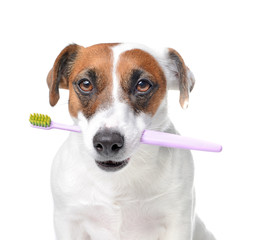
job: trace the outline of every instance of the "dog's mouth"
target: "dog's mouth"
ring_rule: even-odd
[[[96,163],[98,167],[105,171],[112,172],[113,172],[117,171],[121,169],[127,165],[129,161],[129,158],[126,159],[122,161],[112,161],[114,160],[100,161],[96,160]]]

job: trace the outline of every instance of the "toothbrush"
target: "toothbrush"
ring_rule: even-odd
[[[30,114],[30,116],[29,120],[31,124],[31,127],[33,127],[46,130],[55,129],[65,130],[70,131],[77,132],[81,132],[81,129],[77,126],[71,125],[67,125],[58,123],[51,121],[51,119],[48,115],[33,113],[35,114]]]
[[[222,146],[218,144],[205,141],[192,138],[169,133],[162,132],[150,130],[144,130],[141,138],[140,142],[144,144],[159,145],[159,146],[175,148],[180,148],[192,150],[206,151],[213,152],[222,152]],[[47,130],[54,129],[58,129],[76,132],[81,132],[81,130],[78,126],[68,125],[58,123],[51,121],[51,119],[48,115],[38,114],[31,114],[29,120],[31,124],[31,127]]]

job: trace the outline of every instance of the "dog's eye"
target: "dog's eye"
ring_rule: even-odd
[[[78,81],[78,86],[81,91],[86,92],[86,93],[91,91],[93,90],[93,86],[91,82],[87,79],[80,79],[82,80]]]
[[[150,88],[152,86],[150,82],[148,80],[144,79],[141,80],[137,83],[136,88],[138,92],[147,92]]]

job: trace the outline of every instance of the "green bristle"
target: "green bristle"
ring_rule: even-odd
[[[36,126],[45,127],[49,127],[51,124],[51,118],[47,115],[40,114],[36,113],[32,114],[30,114],[30,116],[29,120],[32,125]]]

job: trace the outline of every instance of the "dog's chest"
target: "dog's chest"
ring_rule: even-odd
[[[64,176],[57,184],[53,186],[53,191],[55,194],[55,199],[63,204],[64,208],[70,209],[70,217],[76,220],[80,225],[90,236],[92,240],[101,239],[102,235],[104,240],[120,240],[139,239],[151,240],[158,239],[165,232],[168,219],[169,208],[168,206],[169,200],[166,195],[153,199],[153,196],[141,198],[143,194],[137,193],[140,191],[131,189],[116,196],[112,196],[106,187],[99,187],[87,177],[84,184],[79,184],[77,173],[72,178],[68,177],[68,182]],[[63,185],[61,189],[59,183]]]
[[[84,210],[84,222],[83,220],[84,227],[91,237],[91,239],[96,239],[100,236],[104,236],[104,239],[126,240],[133,239],[140,239],[151,240],[158,239],[158,237],[162,235],[165,230],[164,226],[166,221],[165,215],[166,211],[158,201],[157,204],[151,202],[139,201],[120,202],[116,201],[108,202],[103,200],[101,201],[96,201],[85,206],[83,206]]]

